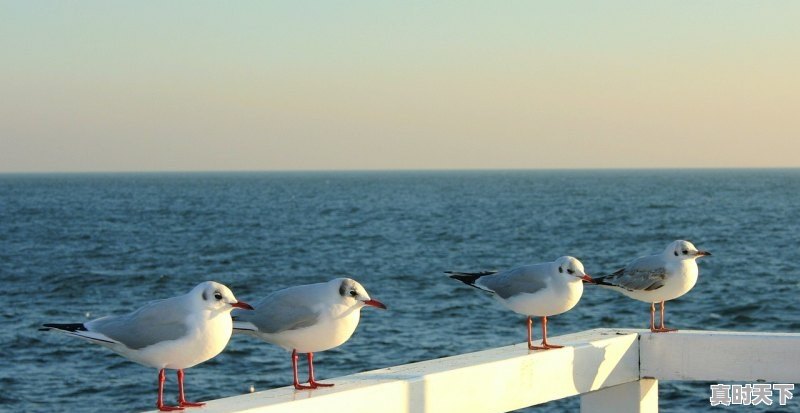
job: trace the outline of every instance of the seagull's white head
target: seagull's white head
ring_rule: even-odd
[[[213,311],[230,311],[236,308],[251,310],[253,309],[250,305],[242,301],[237,300],[230,289],[224,285],[213,281],[206,281],[196,286],[189,294],[192,300],[201,308]]]
[[[665,256],[669,259],[678,260],[696,259],[705,256],[709,256],[712,254],[706,251],[698,250],[691,242],[683,240],[676,240],[668,245],[664,252]]]
[[[576,258],[569,256],[564,256],[559,258],[555,262],[559,273],[571,278],[573,277],[579,279],[589,282],[593,282],[592,278],[585,272],[583,264]]]
[[[348,306],[357,305],[361,307],[366,305],[384,309],[388,308],[384,304],[379,301],[372,299],[361,284],[354,280],[347,278],[340,278],[332,281],[335,285],[338,285],[338,293],[342,301]]]

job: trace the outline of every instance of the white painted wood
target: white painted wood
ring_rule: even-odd
[[[551,343],[566,345],[563,349],[531,352],[522,344],[388,368],[327,380],[337,385],[332,388],[296,391],[291,387],[287,387],[211,401],[202,409],[203,413],[233,412],[250,413],[319,412],[356,412],[406,413],[435,412],[484,413],[509,411],[632,381],[639,380],[637,334],[633,332],[619,332],[609,329],[599,329],[550,338]]]
[[[563,349],[531,352],[522,344],[376,370],[328,380],[336,384],[333,388],[299,391],[286,387],[210,401],[202,413],[284,413],[327,412],[436,413],[440,412],[481,413],[503,412],[581,394],[581,411],[585,413],[618,412],[657,412],[658,396],[658,380],[756,381],[800,383],[800,334],[687,331],[654,334],[646,330],[616,329],[596,329],[552,338],[551,343],[568,345]]]
[[[658,410],[658,380],[652,379],[643,379],[638,381],[622,384],[583,394],[581,397],[581,405],[580,409],[581,413],[617,413],[621,412],[638,413],[656,413]]]
[[[653,334],[648,331],[643,331],[640,338],[641,360],[641,378],[651,377],[663,380],[739,381],[752,382],[760,380],[771,382],[800,383],[800,334],[792,333],[771,333],[681,330],[677,332]]]

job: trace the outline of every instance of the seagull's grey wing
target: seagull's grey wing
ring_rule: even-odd
[[[630,291],[649,291],[656,290],[664,286],[664,283],[667,273],[665,266],[659,256],[650,256],[636,259],[625,267],[608,276],[601,278],[601,284],[604,283],[623,288]]]
[[[320,314],[312,308],[314,303],[309,301],[302,288],[298,286],[278,291],[271,294],[254,304],[254,310],[250,311],[244,310],[236,310],[233,315],[235,321],[248,322],[252,324],[262,333],[275,334],[283,331],[292,330],[308,327],[315,324],[319,318]]]
[[[168,299],[153,301],[133,312],[125,315],[104,317],[86,323],[86,328],[90,331],[100,333],[122,344],[131,349],[139,349],[165,341],[175,340],[185,336],[188,331],[187,321],[188,315],[181,305],[180,296]]]
[[[504,299],[522,293],[533,294],[548,287],[545,265],[536,264],[516,268],[493,275],[486,276],[479,279],[478,283],[493,291],[499,296]]]

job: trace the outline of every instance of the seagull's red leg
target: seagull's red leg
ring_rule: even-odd
[[[307,355],[307,358],[309,370],[309,384],[315,388],[318,387],[331,387],[335,384],[325,384],[316,382],[314,375],[313,358],[313,352],[309,352]]]
[[[542,349],[544,350],[556,348],[560,348],[564,347],[560,345],[555,345],[547,343],[547,317],[543,315],[542,320],[542,330],[543,338],[541,347],[534,346],[534,349]]]
[[[164,405],[163,400],[163,392],[164,384],[166,379],[165,374],[165,370],[161,369],[159,372],[158,382],[159,381],[158,395],[156,407],[161,411],[174,411],[183,410],[183,407]]]
[[[293,384],[295,389],[299,390],[308,389],[312,389],[316,387],[310,385],[309,386],[303,385],[299,383],[298,372],[298,356],[297,351],[295,348],[292,353],[293,380]]]
[[[661,301],[661,306],[660,313],[661,317],[660,326],[659,328],[654,330],[654,332],[670,332],[677,331],[677,329],[672,329],[665,327],[665,323],[664,316],[665,311],[664,304],[665,306],[665,301]]]
[[[527,322],[527,342],[529,350],[535,350],[536,348],[532,343],[532,317],[528,315]]]
[[[651,313],[650,322],[651,320],[650,331],[653,332],[657,332],[657,330],[655,326],[655,304],[653,301],[651,304]]]
[[[204,405],[207,403],[199,402],[190,402],[185,399],[184,386],[184,374],[183,369],[177,369],[178,388],[179,392],[178,396],[178,400],[179,406],[184,407],[199,407]]]

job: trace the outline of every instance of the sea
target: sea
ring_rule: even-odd
[[[592,276],[607,275],[638,256],[659,253],[673,240],[685,239],[714,254],[699,261],[700,277],[693,291],[667,304],[667,325],[682,329],[800,332],[800,169],[696,170],[560,170],[190,173],[0,174],[0,321],[0,412],[136,412],[154,408],[158,372],[127,360],[102,347],[63,335],[38,331],[43,322],[84,322],[104,315],[123,314],[155,299],[184,294],[201,281],[216,280],[229,286],[240,300],[253,301],[278,289],[345,276],[359,280],[373,297],[389,306],[388,312],[366,307],[354,336],[341,347],[315,355],[317,378],[324,380],[364,371],[524,342],[525,318],[507,310],[486,295],[446,277],[445,270],[472,271],[498,269],[553,260],[568,254],[579,258]],[[237,334],[220,356],[186,371],[187,396],[192,400],[207,400],[290,385],[290,356],[283,349]],[[604,289],[587,287],[579,304],[569,312],[549,318],[550,337],[595,328],[647,328],[650,306]],[[710,382],[660,382],[661,412],[709,411]],[[578,411],[578,396],[522,410],[528,412]],[[800,396],[781,409],[775,404],[770,411],[800,411]],[[174,400],[176,389],[174,374],[169,374],[165,399]],[[762,406],[729,409],[752,412],[769,410]]]

